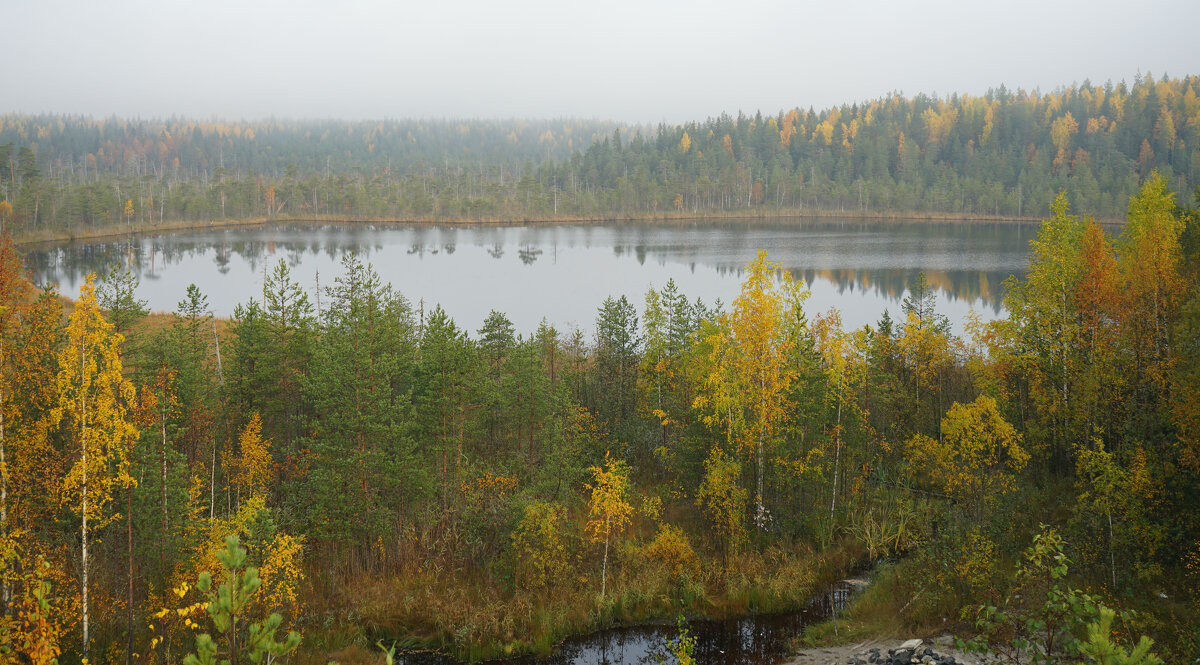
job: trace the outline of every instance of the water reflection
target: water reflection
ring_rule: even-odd
[[[543,252],[543,250],[527,244],[518,251],[518,255],[523,264],[528,265],[532,265]]]
[[[606,296],[623,294],[640,305],[647,287],[660,287],[672,278],[689,297],[730,303],[738,293],[745,266],[760,249],[812,288],[810,314],[838,307],[848,328],[876,321],[885,307],[896,313],[911,281],[922,270],[939,293],[939,305],[952,321],[959,321],[972,307],[990,319],[1002,314],[1002,282],[1011,274],[1023,274],[1033,226],[1017,224],[796,220],[705,223],[455,227],[348,225],[311,226],[305,225],[185,232],[43,249],[29,253],[28,261],[38,283],[58,282],[64,292],[75,293],[87,272],[101,272],[114,260],[135,269],[143,281],[138,295],[157,310],[172,310],[189,283],[199,284],[217,314],[229,315],[236,304],[260,293],[265,272],[282,258],[293,269],[296,280],[312,292],[318,270],[328,275],[326,285],[339,273],[342,256],[355,251],[413,302],[440,303],[464,328],[475,330],[491,308],[506,312],[520,330],[534,330],[543,316],[561,329],[591,328],[596,309]]]

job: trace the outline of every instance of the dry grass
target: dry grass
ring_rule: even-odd
[[[385,662],[381,651],[368,649],[356,644],[352,644],[330,654],[329,660],[340,665],[379,665]],[[299,665],[306,665],[304,660],[299,659]],[[317,665],[324,665],[323,661]]]
[[[324,604],[309,614],[326,617],[305,627],[305,662],[323,662],[344,653],[355,654],[355,645],[370,652],[377,640],[407,648],[435,649],[468,661],[530,653],[546,654],[564,638],[614,625],[672,620],[679,615],[721,617],[758,612],[774,612],[799,607],[852,566],[857,554],[842,547],[820,554],[805,546],[773,546],[761,552],[744,552],[723,564],[718,555],[702,555],[701,572],[696,580],[687,574],[677,577],[643,556],[638,543],[624,543],[611,561],[607,595],[600,597],[598,562],[588,548],[577,556],[568,572],[547,589],[515,589],[505,581],[479,572],[448,569],[432,562],[392,573],[325,581],[309,591]]]

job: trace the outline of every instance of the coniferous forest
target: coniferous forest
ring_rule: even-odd
[[[378,644],[434,649],[467,661],[546,650],[564,637],[616,623],[794,610],[835,579],[868,567],[874,583],[833,626],[815,625],[801,640],[950,632],[1023,662],[1159,662],[1190,662],[1200,651],[1200,221],[1188,193],[1197,183],[1198,82],[1144,77],[1130,86],[1078,86],[1045,95],[999,91],[980,99],[889,98],[845,108],[715,120],[628,136],[615,126],[582,122],[200,123],[10,116],[0,119],[6,223],[0,257],[0,650],[7,663],[377,662]],[[221,218],[606,216],[747,209],[939,212],[1044,217],[1025,276],[1006,283],[1006,319],[969,319],[955,335],[922,274],[899,309],[860,329],[845,329],[837,311],[810,311],[806,289],[762,252],[746,268],[740,296],[725,305],[667,284],[634,303],[624,297],[597,302],[593,337],[549,326],[522,332],[495,310],[478,330],[464,330],[440,309],[419,309],[354,255],[316,303],[281,260],[230,319],[213,319],[202,284],[191,286],[173,314],[150,314],[135,293],[138,277],[117,264],[70,294],[32,287],[10,233]],[[1093,218],[1127,220],[1115,236]]]
[[[772,115],[728,115],[680,125],[626,126],[597,121],[394,120],[371,122],[273,120],[240,122],[0,115],[0,195],[13,209],[3,213],[16,233],[84,233],[103,226],[240,219],[464,220],[651,217],[709,214],[843,213],[1042,218],[1059,192],[1065,192],[1074,210],[1105,220],[1123,220],[1127,202],[1152,170],[1184,201],[1200,182],[1200,82],[1194,77],[1157,79],[1148,73],[1131,83],[1079,84],[1046,93],[995,89],[984,96],[908,97],[899,94],[818,111],[795,108]]]

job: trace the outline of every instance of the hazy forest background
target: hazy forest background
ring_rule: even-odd
[[[447,120],[207,122],[183,119],[148,120],[47,115],[0,115],[0,196],[12,204],[10,227],[16,234],[70,228],[84,231],[112,224],[264,218],[492,220],[496,219],[652,217],[673,214],[835,211],[1042,218],[1059,191],[1065,191],[1074,210],[1106,220],[1124,219],[1128,199],[1152,170],[1185,200],[1200,181],[1200,82],[1195,77],[1155,79],[1149,72],[1132,83],[1080,84],[1045,93],[996,89],[981,97],[892,96],[828,109],[717,117],[681,125],[625,126],[599,121]]]
[[[841,621],[839,637],[954,632],[1064,662],[1107,662],[1090,655],[1110,638],[1127,646],[1146,634],[1169,663],[1200,653],[1200,219],[1194,207],[1200,110],[1195,80],[1143,77],[1131,85],[1077,86],[1042,95],[1000,90],[984,98],[889,98],[847,107],[638,130],[590,122],[189,122],[14,116],[0,117],[0,209],[5,221],[0,270],[0,655],[41,663],[202,663],[292,657],[301,662],[378,662],[377,639],[439,649],[465,660],[547,649],[562,637],[618,622],[791,609],[858,564],[872,564],[875,583]],[[614,297],[598,303],[593,337],[551,327],[519,332],[501,311],[467,331],[439,309],[421,310],[353,255],[315,304],[282,260],[230,319],[212,319],[202,284],[190,287],[174,313],[149,314],[133,292],[139,276],[115,265],[71,295],[32,286],[10,236],[228,218],[458,219],[686,214],[747,211],[816,209],[1044,217],[1025,277],[1008,281],[1002,321],[967,320],[955,335],[922,276],[899,308],[860,329],[845,329],[837,311],[808,311],[806,289],[762,253],[747,265],[741,295],[722,306],[664,284],[636,302]],[[1115,236],[1092,218],[1127,220]],[[803,639],[828,639],[820,626]]]

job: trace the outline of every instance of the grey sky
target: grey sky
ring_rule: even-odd
[[[421,2],[278,0],[206,0],[198,3],[167,0],[66,1],[0,0],[7,65],[0,83],[0,110],[153,117],[175,114],[201,118],[336,117],[351,119],[411,117],[586,117],[638,122],[699,120],[723,112],[815,108],[879,97],[890,91],[982,94],[990,87],[1050,89],[1075,82],[1131,81],[1138,71],[1177,76],[1200,73],[1200,50],[1192,33],[1200,21],[1200,3],[1195,0],[1086,1],[1020,0],[863,0],[810,2],[678,0],[607,0],[584,3],[559,0],[448,0]]]

